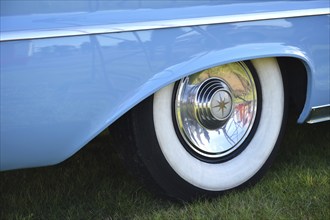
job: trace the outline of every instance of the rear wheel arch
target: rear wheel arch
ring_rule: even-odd
[[[308,88],[308,75],[307,70],[308,66],[305,62],[297,58],[291,57],[278,57],[277,59],[281,70],[282,75],[285,80],[285,85],[287,94],[289,97],[289,103],[292,108],[293,106],[293,112],[296,120],[302,112],[307,100],[306,100]]]
[[[243,138],[242,141],[248,145],[242,151],[230,158],[220,161],[204,161],[186,151],[179,139],[177,139],[178,135],[173,127],[173,117],[172,113],[174,84],[169,85],[144,101],[127,114],[130,116],[123,119],[126,129],[119,131],[120,133],[124,131],[122,142],[125,146],[120,149],[122,156],[136,174],[155,189],[169,196],[185,200],[189,200],[198,196],[208,196],[217,195],[223,192],[255,183],[269,167],[274,157],[278,143],[283,131],[286,110],[284,88],[282,77],[277,61],[273,58],[265,58],[250,61],[258,74],[262,89],[259,99],[263,103],[261,115],[261,124],[256,122],[256,133],[248,134],[251,140],[247,142]],[[263,137],[272,132],[266,132],[268,125],[274,126],[275,134],[268,137]],[[134,134],[127,134],[128,129]],[[263,149],[263,145],[268,146]]]

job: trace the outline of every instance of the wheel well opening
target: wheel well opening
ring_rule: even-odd
[[[305,104],[307,91],[307,71],[305,66],[302,61],[296,58],[286,57],[279,57],[278,60],[282,74],[285,80],[286,88],[289,96],[289,100],[290,110],[297,121],[299,116],[302,111]]]

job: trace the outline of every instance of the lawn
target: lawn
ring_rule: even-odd
[[[251,188],[234,192],[212,200],[200,200],[185,204],[165,200],[153,195],[132,177],[128,173],[120,162],[114,150],[115,146],[109,143],[108,133],[104,132],[92,141],[73,157],[58,165],[49,167],[10,171],[0,173],[0,219],[300,219],[328,219],[330,215],[330,122],[311,125],[297,125],[291,121],[288,126],[286,134],[275,163],[260,183]]]

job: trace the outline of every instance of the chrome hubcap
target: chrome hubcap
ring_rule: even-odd
[[[179,82],[175,96],[175,113],[176,123],[184,142],[190,152],[199,157],[210,159],[223,159],[241,147],[251,130],[257,114],[257,96],[256,87],[251,72],[244,63],[239,62],[212,68],[192,75],[183,79]]]
[[[188,94],[195,97],[193,101],[193,105],[195,109],[195,116],[199,123],[203,126],[208,129],[216,129],[224,123],[226,119],[228,119],[232,111],[232,97],[229,88],[224,81],[218,78],[211,78],[202,82],[200,85],[196,86],[196,91],[191,91],[192,94]]]

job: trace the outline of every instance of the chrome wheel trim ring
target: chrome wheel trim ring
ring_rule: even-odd
[[[243,145],[250,133],[255,122],[257,114],[257,91],[256,84],[250,70],[246,64],[242,62],[237,62],[208,69],[192,75],[181,80],[177,85],[176,93],[174,93],[174,106],[175,122],[181,141],[188,151],[194,156],[208,162],[221,162],[230,159],[233,153],[243,149]]]

